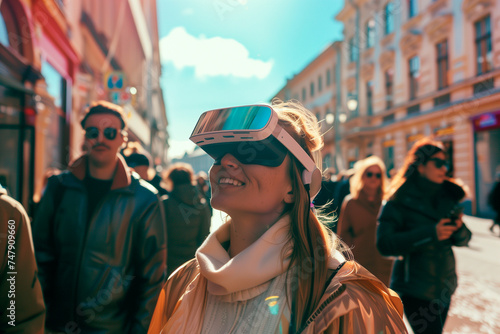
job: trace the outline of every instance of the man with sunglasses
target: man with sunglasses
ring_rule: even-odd
[[[33,234],[40,279],[47,308],[46,326],[49,333],[86,332],[127,333],[146,332],[154,309],[157,295],[165,278],[166,268],[166,235],[163,216],[155,189],[130,171],[119,151],[126,142],[126,119],[121,107],[105,101],[99,101],[90,106],[81,122],[85,134],[84,145],[85,154],[70,165],[68,172],[50,178],[33,223]]]

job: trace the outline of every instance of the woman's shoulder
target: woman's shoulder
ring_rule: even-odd
[[[450,197],[455,201],[461,201],[466,195],[464,188],[460,185],[454,182],[446,180],[443,184],[443,188],[446,194]]]
[[[354,261],[347,261],[332,279],[326,290],[319,307],[323,311],[318,314],[317,318],[311,321],[313,322],[314,332],[321,329],[316,326],[323,326],[325,325],[329,328],[332,324],[342,322],[341,318],[349,317],[348,322],[363,323],[366,328],[379,329],[388,328],[392,328],[399,332],[406,332],[406,328],[402,320],[403,312],[403,306],[398,295],[388,288],[378,279],[366,269]],[[345,329],[342,333],[349,332],[349,329]]]
[[[167,281],[167,285],[170,281],[170,284],[178,284],[182,281],[190,282],[199,272],[199,266],[196,258],[193,258],[175,270],[170,276]]]

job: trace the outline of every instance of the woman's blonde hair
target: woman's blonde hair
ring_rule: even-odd
[[[283,250],[283,254],[291,250],[291,259],[288,270],[287,282],[290,282],[292,297],[292,313],[295,321],[292,325],[297,330],[302,326],[318,305],[323,293],[328,277],[328,269],[327,264],[329,255],[332,249],[337,247],[338,240],[318,219],[310,208],[310,198],[307,190],[302,181],[301,175],[304,168],[293,155],[289,154],[291,160],[289,173],[292,184],[292,192],[294,196],[294,202],[286,206],[284,214],[289,214],[291,220],[288,246]],[[279,116],[279,123],[301,146],[314,160],[314,152],[319,152],[323,145],[316,117],[299,103],[294,101],[283,102],[275,98],[273,102],[273,108]]]
[[[388,183],[386,172],[386,168],[384,163],[379,157],[375,156],[371,156],[357,162],[354,166],[355,171],[353,175],[350,180],[350,192],[352,197],[356,199],[359,197],[359,192],[363,189],[364,185],[363,176],[368,168],[374,166],[378,166],[381,171],[381,185],[379,189],[379,194],[384,196]]]

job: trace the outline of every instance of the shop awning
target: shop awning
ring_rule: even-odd
[[[35,92],[31,89],[26,88],[22,83],[10,77],[4,75],[0,73],[0,85],[14,89],[22,92],[26,94],[36,95],[35,94]]]

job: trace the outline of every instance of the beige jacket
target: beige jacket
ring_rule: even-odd
[[[408,333],[402,319],[403,313],[403,306],[398,296],[364,268],[355,262],[349,260],[333,278],[326,290],[316,310],[310,317],[301,333],[399,333]],[[161,291],[148,333],[160,333],[168,320],[176,311],[188,286],[200,272],[197,260],[193,259],[177,270],[169,279]],[[283,333],[288,333],[288,324],[282,324]]]
[[[0,310],[0,333],[28,333],[32,334],[43,333],[45,318],[45,308],[40,283],[37,277],[37,267],[35,259],[29,218],[21,204],[8,196],[0,188]]]

